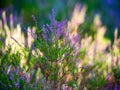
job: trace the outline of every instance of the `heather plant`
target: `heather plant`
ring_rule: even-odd
[[[27,68],[29,67],[29,68],[31,67],[26,64],[28,56],[29,58],[29,53],[30,53],[32,49],[29,48],[33,47],[33,42],[36,36],[35,35],[35,28],[28,28],[27,33],[27,37],[25,37],[23,31],[22,33],[22,28],[19,23],[16,25],[17,27],[14,26],[14,22],[12,14],[11,14],[10,18],[10,22],[7,21],[6,13],[5,10],[2,14],[2,20],[0,20],[0,48],[0,68],[1,66],[0,70],[1,74],[0,79],[0,89],[13,89],[22,88],[19,86],[24,86],[21,84],[25,83],[24,84],[25,86],[26,80],[20,78],[25,78],[23,77],[25,76],[23,72],[27,73],[28,76],[24,77],[27,79],[28,79],[30,75],[28,75]],[[13,79],[11,79],[11,74],[12,76]]]
[[[18,40],[12,36],[8,36],[11,35],[6,23],[7,33],[9,32],[9,34],[7,34],[8,40],[6,37],[6,42],[5,41],[6,48],[1,58],[1,64],[0,66],[3,67],[0,71],[1,71],[1,80],[0,88],[3,89],[3,88],[14,89],[20,89],[31,88],[36,89],[34,88],[41,89],[51,89],[76,88],[74,87],[78,84],[76,83],[75,82],[75,78],[72,77],[77,73],[77,68],[75,64],[75,59],[73,49],[73,45],[72,45],[68,42],[71,42],[65,38],[66,36],[66,30],[65,32],[66,26],[66,21],[59,22],[55,20],[55,19],[54,10],[50,19],[51,22],[50,25],[46,25],[41,29],[42,34],[37,37],[35,41],[35,44],[33,44],[34,47],[34,50],[30,51],[32,49],[28,49]],[[20,48],[15,49],[15,48],[9,40],[9,38],[15,41],[14,43],[18,44],[18,45]],[[30,33],[27,40],[30,39]],[[30,41],[29,45],[33,45],[31,43]],[[2,77],[5,75],[4,79],[2,79]],[[19,28],[17,30],[21,31]],[[33,47],[27,47],[29,48],[33,48]],[[6,78],[6,81],[3,80]],[[29,29],[28,32],[29,33]]]
[[[43,75],[43,78],[45,78],[45,82],[46,86],[47,86],[51,85],[51,87],[55,89],[62,89],[61,85],[62,87],[63,85],[67,86],[71,86],[71,88],[75,86],[76,86],[77,83],[75,83],[75,76],[73,79],[73,77],[76,73],[77,72],[77,68],[75,64],[75,60],[73,48],[71,45],[69,40],[64,37],[66,37],[66,33],[65,28],[66,30],[66,25],[65,21],[59,22],[58,23],[55,19],[54,11],[53,10],[52,15],[50,18],[51,22],[50,25],[47,25],[43,27],[42,31],[43,33],[41,38],[38,38],[36,42],[35,43],[36,48],[43,53],[42,54],[42,55],[38,57],[42,59],[40,60],[35,64],[35,68],[41,68],[41,71]],[[52,85],[50,84],[54,84]],[[69,41],[66,41],[67,40]]]
[[[1,34],[0,43],[1,50],[0,63],[0,89],[4,90],[5,89],[23,90],[27,89],[32,90],[85,90],[83,89],[92,90],[110,90],[119,89],[120,79],[120,68],[119,63],[120,55],[119,57],[120,52],[119,47],[120,42],[117,29],[114,34],[114,40],[113,44],[107,39],[104,36],[107,29],[104,25],[103,27],[99,14],[95,16],[91,26],[91,29],[95,31],[95,35],[88,35],[88,33],[84,33],[87,35],[81,37],[80,32],[82,28],[82,24],[85,23],[85,14],[86,8],[84,7],[79,8],[80,6],[78,3],[75,8],[72,16],[70,20],[57,21],[55,17],[55,13],[54,9],[50,17],[50,23],[45,25],[41,28],[37,27],[38,24],[36,19],[33,15],[33,18],[36,24],[36,27],[32,28],[28,27],[25,34],[22,31],[21,25],[17,25],[16,29],[13,25],[10,29],[5,19],[5,13],[3,13],[3,21],[0,20],[0,36]]]

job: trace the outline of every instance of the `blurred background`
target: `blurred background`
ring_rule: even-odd
[[[0,19],[2,14],[2,10],[3,12],[5,10],[8,17],[11,13],[13,14],[15,19],[14,22],[18,23],[18,22],[25,26],[31,26],[35,25],[35,21],[33,20],[32,15],[34,15],[35,16],[39,26],[42,27],[43,24],[48,23],[49,23],[49,15],[52,9],[55,9],[56,15],[57,20],[59,21],[65,19],[69,20],[70,19],[74,8],[77,3],[80,3],[82,8],[82,6],[85,6],[87,10],[86,11],[85,19],[84,23],[79,27],[82,29],[83,29],[84,33],[93,34],[95,33],[93,29],[91,29],[91,25],[94,20],[94,17],[97,15],[99,15],[103,26],[104,24],[107,28],[107,32],[105,33],[105,37],[109,39],[113,40],[113,33],[116,27],[118,29],[118,33],[120,33],[120,0],[0,0]],[[8,19],[9,21],[9,18]]]

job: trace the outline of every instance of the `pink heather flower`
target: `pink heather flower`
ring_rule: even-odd
[[[112,79],[111,80],[111,75],[109,73],[107,76],[107,81],[111,81]]]
[[[69,85],[68,87],[67,85],[66,90],[72,90],[72,89]]]

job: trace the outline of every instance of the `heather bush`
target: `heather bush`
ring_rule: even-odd
[[[4,55],[1,58],[1,73],[4,73],[1,75],[1,89],[2,89],[6,87],[9,89],[25,89],[29,88],[38,89],[60,89],[66,88],[70,86],[70,88],[76,88],[74,87],[78,84],[75,82],[75,78],[72,77],[77,73],[77,68],[75,64],[76,55],[75,54],[73,49],[75,46],[75,42],[74,45],[70,43],[72,40],[73,39],[70,40],[65,37],[69,35],[69,33],[66,33],[65,29],[67,29],[66,26],[66,21],[58,22],[55,19],[54,10],[51,15],[50,20],[51,21],[50,25],[46,25],[41,29],[42,35],[41,33],[37,33],[39,34],[39,37],[37,37],[34,43],[30,43],[29,42],[29,46],[31,44],[31,47],[25,47],[25,45],[22,45],[21,41],[16,40],[17,38],[12,37],[14,36],[9,36],[10,38],[8,39],[16,41],[14,43],[18,44],[16,49],[11,42],[7,40],[7,45],[5,41],[5,44],[7,48],[2,54]],[[31,37],[24,37],[30,42],[30,40],[28,40]],[[3,79],[2,78],[4,75],[7,76]],[[4,81],[4,79],[6,78],[6,81]],[[27,31],[28,33],[30,32],[28,31]]]
[[[37,26],[33,27],[28,27],[23,34],[22,30],[24,30],[20,24],[15,25],[18,27],[14,27],[14,22],[11,18],[11,24],[9,26],[6,20],[5,12],[3,12],[2,20],[0,20],[0,74],[0,89],[3,90],[27,90],[25,89],[34,90],[85,90],[83,89],[90,90],[119,90],[120,86],[120,67],[119,63],[120,55],[120,40],[118,36],[118,30],[116,29],[114,33],[114,41],[112,44],[111,41],[104,37],[106,31],[106,27],[102,25],[99,15],[96,15],[91,25],[91,29],[95,31],[94,35],[89,35],[86,33],[82,35],[85,31],[81,32],[82,23],[84,26],[85,21],[86,7],[80,7],[78,3],[75,8],[72,16],[70,20],[57,21],[55,17],[55,11],[53,10],[49,18],[51,23],[45,25],[41,28],[37,27],[38,22],[34,16],[33,17],[34,20]]]

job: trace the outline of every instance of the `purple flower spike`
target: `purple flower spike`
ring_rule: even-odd
[[[10,73],[9,76],[11,81],[13,81],[14,78],[12,73]]]
[[[15,85],[15,88],[16,86],[19,90],[20,86],[18,83],[13,84]]]
[[[19,69],[17,67],[15,73],[16,71],[16,75],[18,75],[19,71]]]
[[[53,34],[56,40],[58,40],[64,33],[64,29],[66,25],[66,21],[58,22],[55,20],[55,13],[53,9],[52,11],[52,15],[50,16],[50,20],[51,24],[49,26],[48,24],[43,26],[42,30],[43,32],[43,34],[42,35],[45,40],[48,41],[52,40],[53,35],[52,37]]]
[[[55,16],[55,11],[56,10],[52,9],[52,13],[49,18],[51,22],[52,22],[56,23]]]

